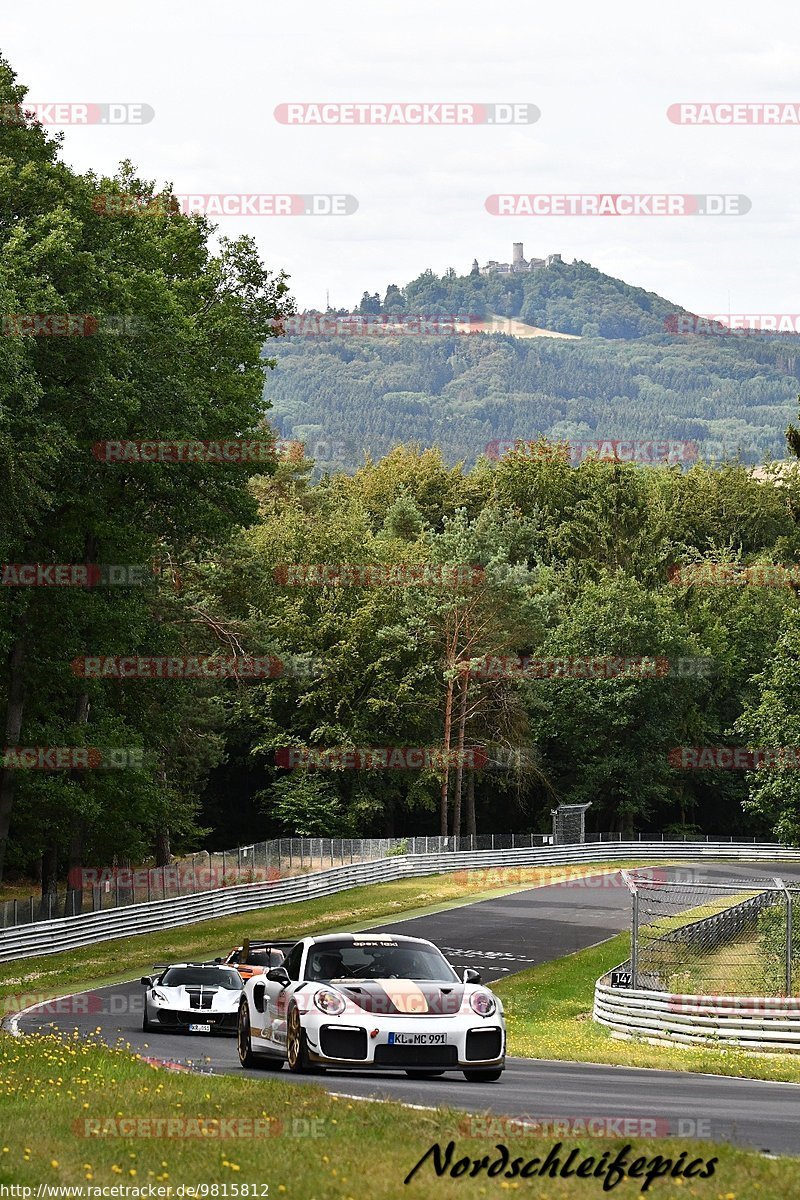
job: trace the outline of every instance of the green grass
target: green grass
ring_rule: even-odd
[[[734,1048],[718,1049],[713,1047],[653,1046],[642,1040],[624,1040],[612,1037],[611,1032],[591,1019],[595,980],[629,955],[629,935],[622,934],[600,945],[514,975],[491,987],[502,998],[506,1012],[510,1053],[528,1057],[709,1073],[758,1079],[800,1082],[800,1055],[763,1055]]]
[[[517,1191],[534,1200],[603,1197],[600,1180],[525,1179],[436,1177],[429,1165],[420,1170],[406,1188],[403,1179],[434,1143],[456,1142],[454,1158],[497,1158],[497,1143],[507,1144],[512,1157],[543,1159],[558,1139],[493,1128],[489,1138],[465,1114],[447,1110],[425,1111],[331,1097],[312,1085],[294,1085],[276,1078],[213,1077],[157,1070],[121,1050],[108,1050],[77,1038],[36,1037],[19,1040],[0,1035],[0,1184],[109,1186],[186,1186],[188,1195],[201,1184],[245,1185],[269,1184],[269,1200],[364,1200],[394,1200],[398,1197],[475,1200]],[[706,1143],[632,1138],[629,1159],[659,1155],[676,1160],[683,1149],[689,1158],[719,1159],[713,1179],[657,1180],[646,1194],[662,1200],[695,1197],[705,1200],[783,1200],[797,1194],[798,1164],[791,1159],[775,1159]],[[564,1137],[564,1152],[580,1147],[580,1157],[616,1153],[625,1144],[621,1139]],[[179,1136],[151,1136],[157,1119],[186,1120]],[[641,1181],[625,1182],[614,1195],[640,1196]],[[229,1122],[227,1137],[219,1137],[222,1120]],[[208,1131],[204,1137],[185,1135],[202,1127]]]

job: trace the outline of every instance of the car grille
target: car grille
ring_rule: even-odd
[[[376,1065],[406,1067],[433,1068],[444,1068],[457,1065],[457,1048],[453,1046],[427,1046],[385,1045],[376,1045],[374,1061]]]
[[[471,1061],[480,1060],[493,1060],[499,1058],[502,1053],[502,1032],[500,1028],[492,1027],[490,1028],[469,1030],[466,1039],[466,1059]]]
[[[367,1056],[367,1033],[365,1029],[344,1029],[333,1026],[323,1026],[320,1031],[320,1046],[323,1055],[331,1058],[365,1060]]]
[[[182,1011],[158,1009],[155,1014],[160,1024],[169,1027],[178,1027],[196,1023],[209,1024],[214,1028],[224,1028],[229,1029],[236,1028],[237,1020],[237,1014],[212,1013],[205,1011],[200,1012],[196,1010]]]

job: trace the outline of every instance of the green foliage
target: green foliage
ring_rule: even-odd
[[[300,437],[303,424],[323,426],[326,438],[340,445],[340,469],[357,470],[366,452],[376,458],[409,441],[440,447],[446,461],[474,463],[493,441],[533,440],[541,436],[581,441],[611,438],[698,442],[702,456],[717,461],[740,456],[750,463],[784,455],[783,433],[794,412],[800,384],[800,338],[714,337],[670,333],[669,316],[685,311],[665,299],[607,276],[585,263],[555,263],[544,270],[512,276],[438,276],[426,271],[402,291],[389,288],[383,310],[421,316],[504,317],[582,339],[518,338],[507,333],[463,335],[338,337],[319,341],[306,337],[281,339],[274,349],[279,368],[266,387],[283,435]],[[378,294],[362,299],[361,311],[375,313],[381,310]]]

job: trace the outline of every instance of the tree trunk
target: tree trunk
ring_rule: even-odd
[[[82,814],[79,810],[74,814],[72,835],[70,840],[66,897],[64,915],[67,916],[82,912],[83,906],[83,876],[86,823]],[[77,697],[75,707],[75,724],[84,726],[88,724],[90,706],[88,692],[82,691]],[[76,771],[71,774],[81,782],[83,778],[82,771]]]
[[[83,895],[82,878],[85,832],[85,824],[81,816],[76,816],[69,845],[68,866],[68,886],[65,898],[64,917],[81,913],[83,908]]]
[[[440,808],[440,833],[442,837],[446,837],[448,833],[448,805],[449,783],[449,757],[452,721],[452,710],[454,683],[453,679],[448,679],[447,688],[444,727],[444,771],[441,789]]]
[[[458,728],[458,757],[456,770],[453,823],[453,834],[457,839],[461,836],[462,789],[463,775],[464,741],[468,685],[468,677],[465,671],[462,678]]]
[[[58,848],[54,845],[49,845],[41,857],[41,893],[43,898],[58,892]]]
[[[5,747],[11,747],[19,745],[24,709],[24,670],[26,647],[24,624],[24,614],[18,621],[16,636],[9,655],[9,681],[5,728]],[[0,771],[0,882],[2,881],[5,858],[16,784],[16,770],[4,767]]]
[[[469,768],[467,774],[466,832],[468,836],[476,836],[475,796],[475,773],[473,768]]]
[[[170,835],[169,830],[165,825],[157,831],[155,838],[155,861],[156,867],[168,867],[171,863],[171,857]]]

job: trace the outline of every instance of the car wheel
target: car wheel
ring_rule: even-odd
[[[296,1004],[292,1004],[288,1011],[287,1022],[287,1053],[289,1068],[294,1073],[310,1073],[313,1069],[309,1061],[307,1039],[300,1020],[300,1015]]]
[[[153,1027],[148,1018],[147,1003],[145,999],[142,1023],[142,1030],[147,1033],[151,1032]]]
[[[239,1007],[237,1026],[237,1051],[242,1068],[271,1070],[276,1071],[281,1069],[283,1065],[282,1059],[266,1055],[255,1054],[252,1048],[250,1029],[250,1020],[249,1007],[245,1001]]]
[[[428,1079],[441,1077],[445,1074],[444,1070],[409,1069],[407,1069],[405,1073],[409,1078],[416,1079]]]
[[[469,1082],[495,1082],[500,1078],[503,1072],[503,1068],[497,1068],[495,1069],[468,1069],[463,1072],[466,1080]]]

